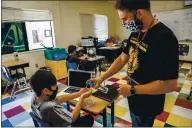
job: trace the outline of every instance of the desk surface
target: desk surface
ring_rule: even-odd
[[[95,61],[98,60],[103,59],[106,57],[104,56],[99,56],[97,55],[96,57],[92,57],[84,56],[78,58],[81,60]]]
[[[117,50],[121,48],[119,47],[102,47],[98,49],[101,50],[106,50],[104,49],[109,50]]]
[[[7,67],[11,67],[20,65],[24,64],[28,64],[30,62],[27,62],[21,59],[17,60],[19,61],[14,60],[10,60],[8,61],[2,62],[3,65]]]
[[[91,95],[89,98],[85,99],[85,100],[83,104],[82,109],[83,109],[92,113],[96,115],[99,114],[112,103],[110,102],[108,102],[99,98],[95,97]],[[94,100],[94,105],[87,107],[85,104],[87,99],[88,100],[90,98]],[[77,101],[76,100],[72,100],[68,102],[72,104],[75,105],[76,105]],[[61,92],[57,94],[60,95],[64,94],[63,90],[61,91],[59,91]],[[119,97],[115,102],[119,101],[121,98]]]
[[[192,69],[192,63],[186,63],[182,64],[181,68],[184,69],[190,69],[188,70]]]

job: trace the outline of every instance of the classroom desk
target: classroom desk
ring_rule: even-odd
[[[92,57],[82,56],[77,59],[82,60],[86,60],[91,62],[96,61],[104,60],[105,58],[105,56],[99,56],[97,55],[96,57]]]
[[[99,51],[99,55],[102,55],[106,57],[106,59],[111,60],[109,61],[114,61],[121,53],[121,47],[102,47],[98,49]]]
[[[108,107],[111,109],[111,123],[113,127],[114,125],[114,104],[120,100],[122,98],[120,97],[119,97],[115,100],[113,102],[109,102],[104,100],[91,95],[90,97],[86,99],[85,100],[81,109],[82,110],[90,114],[95,116],[98,115],[102,115],[103,117],[103,127],[107,127],[107,111],[106,111]],[[90,106],[89,107],[85,106],[86,100],[90,99],[89,98],[92,98],[94,101],[94,105]],[[68,102],[67,103],[67,109],[70,110],[70,105],[74,106],[78,103],[77,102],[76,100],[72,100]],[[63,90],[61,90],[60,93],[57,94],[61,95],[64,94]]]
[[[82,56],[78,58],[80,60],[84,60],[89,62],[90,63],[94,63],[95,67],[95,74],[97,71],[96,72],[97,68],[96,70],[98,64],[100,67],[100,63],[105,60],[105,56],[99,56],[97,55],[96,57],[92,57]]]
[[[20,67],[23,71],[23,73],[26,78],[25,69],[23,68],[28,67],[29,67],[29,62],[27,62],[21,59],[17,60],[19,61],[13,60],[11,60],[3,62],[2,65],[5,65],[3,66],[7,67],[10,71],[11,74],[11,70],[16,70],[17,78],[18,76],[18,71],[17,71]]]

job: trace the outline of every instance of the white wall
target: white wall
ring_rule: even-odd
[[[59,47],[63,47],[67,48],[69,44],[76,44],[81,41],[80,40],[81,36],[80,21],[79,13],[97,14],[102,14],[107,16],[108,20],[109,36],[114,36],[116,33],[116,25],[115,27],[116,21],[116,16],[113,14],[117,15],[113,4],[110,4],[106,2],[93,1],[87,2],[89,1],[2,1],[2,6],[7,7],[21,8],[32,9],[48,10],[52,12],[53,16],[53,19],[55,35],[56,46]],[[33,74],[36,69],[34,64],[38,64],[39,66],[40,67],[45,65],[44,59],[44,55],[43,51],[37,51],[35,52],[19,53],[20,58],[22,59],[30,62],[30,68],[26,68],[26,73],[28,78]],[[10,60],[14,58],[12,54],[8,55],[3,55],[2,57],[2,61]]]

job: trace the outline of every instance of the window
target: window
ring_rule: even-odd
[[[2,22],[1,24],[2,28],[1,49],[1,54],[7,54],[15,52],[20,52],[33,50],[40,49],[47,47],[47,48],[54,47],[54,42],[53,38],[54,34],[52,32],[52,22],[50,21],[29,22],[23,22]]]
[[[95,37],[98,37],[98,40],[106,40],[108,37],[108,28],[107,17],[103,15],[94,15],[94,31]]]
[[[3,54],[7,54],[15,52],[27,51],[28,50],[28,46],[25,44],[29,43],[27,41],[26,33],[25,24],[24,22],[3,22],[5,23],[1,23],[2,29],[2,33],[1,37],[2,35],[1,42],[1,53]]]
[[[100,40],[106,40],[108,37],[108,24],[107,17],[103,15],[99,15],[93,14],[95,15],[89,14],[80,14],[81,27],[82,37],[89,37],[87,36],[97,37],[99,41]]]

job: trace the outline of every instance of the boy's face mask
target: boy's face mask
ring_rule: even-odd
[[[54,100],[56,97],[58,90],[58,85],[56,89],[57,90],[53,90],[49,89],[54,92],[51,94],[53,95],[46,95],[49,96],[50,101],[51,100]]]
[[[131,31],[138,31],[142,29],[143,25],[142,20],[139,20],[136,15],[135,13],[134,18],[134,19],[129,21],[129,22],[123,25],[124,28],[125,26],[125,28],[130,30]]]

